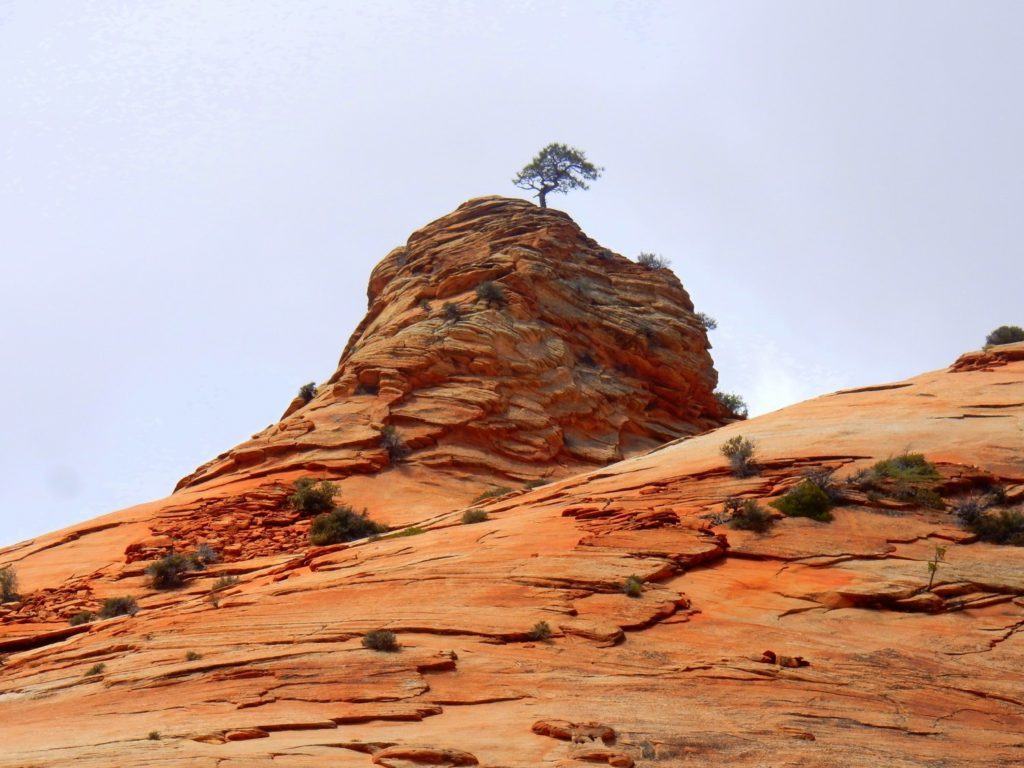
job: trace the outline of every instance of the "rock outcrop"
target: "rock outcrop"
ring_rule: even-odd
[[[0,551],[0,563],[17,567],[25,599],[0,606],[0,766],[322,766],[638,766],[983,766],[1024,764],[1024,548],[987,543],[962,527],[953,506],[984,490],[1010,513],[1024,504],[1024,344],[966,356],[953,367],[897,383],[840,392],[701,434],[691,434],[721,417],[712,403],[659,392],[671,374],[706,394],[711,373],[657,373],[659,364],[617,357],[641,352],[592,344],[604,371],[626,364],[645,378],[578,380],[574,392],[535,380],[560,367],[503,344],[534,322],[553,347],[577,357],[584,346],[542,281],[519,286],[520,267],[485,275],[508,286],[506,314],[481,307],[472,321],[470,293],[484,273],[449,293],[437,269],[412,270],[437,247],[489,240],[508,217],[548,221],[534,236],[572,243],[578,231],[560,213],[529,211],[522,202],[476,201],[412,238],[404,265],[395,253],[375,272],[370,313],[322,393],[251,443],[204,467],[173,496]],[[282,504],[290,478],[316,470],[341,479],[346,500],[364,502],[402,533],[325,547],[308,547],[302,520]],[[142,572],[145,563],[172,543],[204,534],[229,555],[170,591],[151,590]],[[784,516],[769,505],[812,473],[832,473],[832,521]],[[576,474],[477,503],[488,519],[464,525],[468,492],[533,465]],[[419,294],[403,309],[377,299],[405,293],[396,279],[439,293],[431,302],[460,297],[470,316],[444,331],[413,315]],[[861,470],[909,450],[923,454],[935,467],[921,487],[866,484]],[[470,387],[419,342],[392,340],[429,332],[443,345],[470,345],[486,361]],[[529,453],[534,438],[513,440],[514,451],[499,451],[514,403],[542,404],[543,416],[522,426],[533,437],[563,430],[558,451]],[[684,437],[610,465],[569,449],[591,442],[633,451],[632,436],[642,429],[636,447],[664,428]],[[133,595],[139,612],[69,628],[66,615],[114,595]],[[688,306],[675,282],[624,264],[618,296],[665,292]],[[733,528],[723,505],[731,497],[759,503],[775,523],[763,533]],[[756,473],[736,478],[718,449],[740,434],[754,442]],[[410,453],[395,465],[384,465],[374,431],[395,425]],[[439,423],[434,413],[463,413],[474,388],[500,397],[471,420]],[[399,651],[364,648],[362,636],[376,628],[396,632]],[[501,351],[452,333],[468,322]],[[687,312],[661,312],[692,334]],[[574,403],[581,391],[603,403],[592,408]],[[456,394],[442,404],[432,401],[436,386]],[[366,446],[344,442],[362,428]],[[512,375],[529,362],[532,378]],[[410,504],[415,488],[430,499]]]

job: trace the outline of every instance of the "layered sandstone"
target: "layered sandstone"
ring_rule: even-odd
[[[1000,486],[1009,506],[1024,503],[1024,344],[964,356],[950,368],[900,382],[836,393],[699,435],[658,384],[621,380],[655,404],[634,415],[629,396],[580,411],[560,386],[536,387],[512,376],[513,349],[488,359],[476,387],[515,398],[543,396],[548,427],[593,438],[624,413],[619,449],[629,454],[636,425],[678,424],[679,439],[605,467],[565,446],[519,459],[455,459],[503,442],[501,406],[465,423],[438,424],[411,417],[450,406],[414,407],[444,358],[423,358],[425,344],[383,342],[428,331],[432,321],[375,301],[390,290],[401,301],[397,274],[430,253],[414,235],[404,265],[393,255],[376,271],[369,315],[318,398],[282,421],[305,427],[268,432],[203,468],[173,496],[1,551],[23,579],[25,600],[0,607],[0,704],[5,766],[402,766],[706,766],[992,766],[1024,763],[1024,548],[983,543],[959,526],[950,505],[978,488]],[[413,534],[312,549],[283,500],[290,479],[312,471],[342,478],[343,496]],[[730,496],[768,502],[820,468],[834,470],[842,496],[831,523],[782,517],[763,535],[727,526],[722,504]],[[932,489],[945,504],[928,506],[865,492],[845,481],[861,468],[907,450],[924,453],[939,470]],[[151,590],[141,572],[148,558],[203,534],[228,556],[175,591]],[[485,502],[486,522],[460,524],[471,492],[514,475],[519,464],[575,475]],[[336,437],[366,426],[366,460],[381,447],[369,437],[385,423],[398,427],[411,452],[397,465],[355,466]],[[532,216],[525,203],[487,200],[470,203],[430,237],[440,248],[483,237],[491,206]],[[139,614],[68,628],[66,612],[124,593],[138,597]],[[758,473],[735,478],[718,450],[726,439],[741,434],[755,441]],[[516,285],[519,267],[504,275],[510,316],[531,295],[537,306],[517,322],[534,323],[553,302]],[[386,654],[362,647],[363,633],[380,627],[396,631],[402,650]],[[580,354],[561,309],[543,330]],[[475,306],[468,288],[430,300],[461,298],[467,317],[499,311]],[[576,232],[562,215],[546,211],[542,231]],[[926,564],[939,544],[947,551],[932,583]],[[597,345],[605,371],[627,352]],[[426,263],[401,279],[435,286]],[[502,330],[505,319],[492,313],[473,333]],[[668,277],[631,272],[643,285],[675,285]],[[625,362],[657,383],[655,363]],[[574,388],[596,398],[599,386],[581,377]],[[631,575],[644,581],[637,598],[622,589]],[[214,592],[216,578],[238,575],[238,584]],[[689,418],[719,418],[709,401]],[[546,640],[533,631],[540,621],[551,630]],[[298,435],[324,433],[301,445]]]

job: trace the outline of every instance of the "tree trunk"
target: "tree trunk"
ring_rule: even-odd
[[[539,204],[541,208],[546,208],[546,199],[547,189],[541,189],[538,193],[539,200]]]

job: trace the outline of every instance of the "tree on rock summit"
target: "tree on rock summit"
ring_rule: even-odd
[[[543,148],[532,161],[518,173],[513,182],[518,188],[535,190],[541,208],[546,208],[546,195],[552,192],[566,193],[573,189],[588,189],[587,181],[596,180],[604,169],[590,163],[583,152],[566,144],[552,143]]]

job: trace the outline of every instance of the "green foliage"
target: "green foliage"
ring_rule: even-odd
[[[461,319],[462,315],[460,307],[456,304],[452,302],[445,302],[442,307],[443,314],[446,321],[453,323],[457,322]]]
[[[940,476],[934,465],[927,461],[924,455],[919,453],[904,453],[904,454],[877,462],[872,469],[878,476],[906,482],[923,482],[937,480]]]
[[[502,287],[493,281],[486,281],[478,285],[475,292],[478,299],[488,305],[493,305],[504,306],[507,302],[507,298]]]
[[[483,522],[488,520],[488,514],[486,511],[479,509],[468,509],[463,512],[461,520],[463,524],[474,524]]]
[[[331,511],[317,516],[313,521],[310,530],[310,540],[313,545],[320,546],[346,542],[385,532],[387,528],[372,521],[364,514],[356,513],[350,506],[342,505]]]
[[[202,542],[189,557],[194,569],[199,570],[203,570],[206,566],[218,562],[220,558],[219,553],[208,544]]]
[[[530,480],[524,484],[524,489],[531,490],[549,483],[551,479],[545,478],[537,478],[539,479]]]
[[[338,488],[336,484],[326,480],[317,481],[312,478],[306,477],[297,480],[294,485],[294,492],[288,497],[288,501],[292,508],[306,515],[312,515],[330,511],[334,506],[334,498],[338,492]]]
[[[1024,511],[1018,508],[989,510],[980,514],[965,526],[982,541],[995,544],[1005,544],[1015,546],[1024,546]]]
[[[425,533],[427,529],[417,526],[410,526],[389,534],[386,538],[395,538],[415,536]]]
[[[0,568],[0,602],[10,602],[19,600],[17,575],[13,566],[8,565]]]
[[[156,589],[171,589],[182,585],[185,573],[193,568],[193,560],[188,556],[177,553],[172,553],[152,563],[146,569],[146,574],[151,578],[151,586]]]
[[[643,580],[639,577],[635,575],[630,575],[623,584],[623,592],[628,596],[632,598],[637,598],[641,596],[643,591]]]
[[[191,650],[186,653],[185,657],[187,661],[196,661],[202,659],[202,655],[192,650]]]
[[[770,504],[789,517],[806,517],[821,522],[827,522],[833,519],[830,510],[832,506],[832,502],[828,495],[818,486],[809,480],[804,479],[780,498]]]
[[[305,403],[309,403],[317,395],[317,387],[315,382],[310,382],[301,386],[299,389],[298,395]]]
[[[986,345],[1000,345],[1024,341],[1024,329],[1018,326],[1012,326],[1004,325],[992,331],[986,338]]]
[[[829,498],[833,504],[839,503],[842,498],[842,494],[834,478],[835,469],[820,468],[808,471],[804,475],[804,479],[820,488]]]
[[[670,264],[669,260],[657,254],[646,252],[640,252],[637,257],[637,263],[647,269],[652,270],[666,269]]]
[[[238,576],[232,575],[226,575],[217,579],[214,583],[211,588],[212,591],[222,591],[238,584],[240,580]]]
[[[499,497],[511,492],[513,489],[506,486],[496,486],[479,494],[472,502],[476,503]]]
[[[715,390],[714,395],[718,402],[725,410],[736,418],[745,419],[748,415],[748,407],[743,398],[737,394],[718,391]]]
[[[947,550],[946,546],[936,545],[932,559],[926,563],[929,574],[929,581],[926,589],[930,590],[932,586],[939,567],[940,563],[944,562],[944,557]]]
[[[851,477],[848,483],[857,488],[868,492],[869,496],[884,496],[898,500],[941,510],[945,506],[940,495],[932,486],[942,477],[934,466],[921,454],[904,453],[898,456],[879,461],[869,469],[862,470]]]
[[[81,611],[71,616],[69,620],[69,625],[73,626],[77,626],[95,621],[98,615],[90,611]]]
[[[549,640],[552,634],[552,630],[546,621],[538,621],[527,634],[528,638],[533,641],[545,641]]]
[[[400,646],[397,640],[395,633],[389,630],[375,630],[366,634],[362,639],[362,645],[369,649],[382,652],[396,652],[400,650]]]
[[[703,312],[697,312],[696,317],[706,331],[711,331],[717,329],[718,325],[716,320],[709,315]]]
[[[138,611],[138,606],[134,597],[127,596],[104,599],[99,612],[99,617],[105,619],[121,615],[125,615],[134,616]]]
[[[385,425],[380,428],[381,446],[386,450],[390,463],[395,463],[399,461],[408,454],[408,450],[402,441],[395,428],[391,425]]]
[[[741,436],[734,436],[720,446],[720,451],[728,460],[735,477],[748,477],[758,473],[753,458],[755,450],[754,442]]]
[[[85,672],[84,677],[92,677],[97,676],[103,673],[106,668],[104,663],[97,663],[91,667]]]
[[[775,522],[770,513],[765,510],[753,499],[728,498],[723,505],[724,512],[729,515],[729,525],[733,528],[743,530],[749,530],[761,533],[770,529]]]
[[[552,192],[565,193],[573,189],[589,189],[587,182],[598,178],[603,170],[587,161],[584,152],[565,144],[551,143],[542,149],[532,161],[521,170],[513,180],[514,185],[522,189],[535,190],[541,208],[546,208],[546,196]]]

